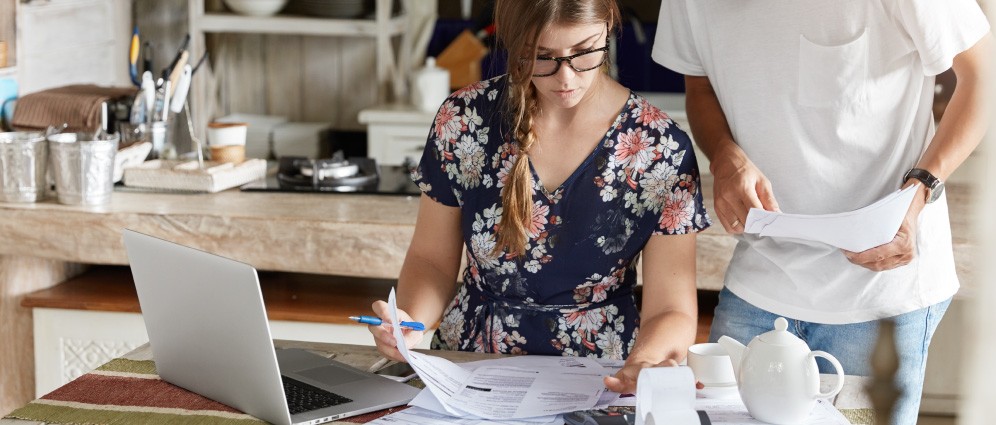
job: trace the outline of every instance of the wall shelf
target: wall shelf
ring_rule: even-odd
[[[373,19],[338,19],[283,15],[278,15],[270,17],[261,17],[245,16],[227,13],[206,13],[199,18],[199,30],[209,33],[242,33],[308,35],[317,36],[374,37],[383,33],[390,35],[400,34],[405,30],[407,21],[404,16],[396,16],[383,23]]]

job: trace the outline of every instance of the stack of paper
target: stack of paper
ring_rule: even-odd
[[[400,342],[398,349],[426,385],[427,391],[423,391],[409,404],[422,410],[406,410],[404,415],[395,414],[372,423],[435,423],[449,423],[474,424],[480,421],[507,424],[535,424],[562,423],[561,414],[579,410],[585,410],[608,405],[617,398],[619,394],[609,392],[604,388],[603,377],[610,373],[595,360],[588,358],[541,356],[522,356],[460,364],[438,357],[408,350],[405,346],[401,328],[394,327],[395,338]],[[395,295],[393,289],[389,297],[392,324],[398,322]],[[452,417],[458,417],[461,421],[454,421]]]
[[[817,215],[789,214],[753,208],[749,211],[744,227],[744,232],[762,236],[795,238],[824,243],[853,252],[860,252],[892,241],[896,234],[910,206],[919,185],[914,185],[905,189],[897,191],[866,207],[849,212],[833,214]]]

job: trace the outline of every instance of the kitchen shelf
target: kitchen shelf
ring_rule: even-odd
[[[384,32],[391,35],[399,34],[405,30],[407,23],[404,16],[397,16],[389,19],[383,26],[374,19],[339,19],[283,15],[264,17],[245,16],[227,13],[205,13],[199,20],[199,30],[210,33],[237,33],[282,34],[323,36],[373,37]]]

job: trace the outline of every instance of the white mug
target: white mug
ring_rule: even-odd
[[[687,364],[692,370],[696,380],[708,387],[731,386],[736,386],[736,381],[732,364],[731,359],[726,350],[717,343],[703,343],[692,345],[688,351]]]
[[[244,123],[228,123],[210,122],[207,127],[207,137],[209,146],[220,146],[245,145],[247,136],[248,124]]]

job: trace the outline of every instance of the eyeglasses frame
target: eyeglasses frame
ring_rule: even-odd
[[[557,73],[561,66],[565,61],[571,69],[577,73],[590,71],[601,67],[606,61],[608,57],[608,54],[604,55],[601,62],[597,65],[591,68],[585,69],[579,69],[575,67],[571,61],[575,58],[588,54],[599,52],[608,52],[609,48],[608,43],[605,46],[573,54],[568,56],[558,57],[536,57],[536,61],[542,60],[547,61],[555,61],[556,65],[553,71],[547,74],[532,74],[532,77],[544,77],[551,76]]]

